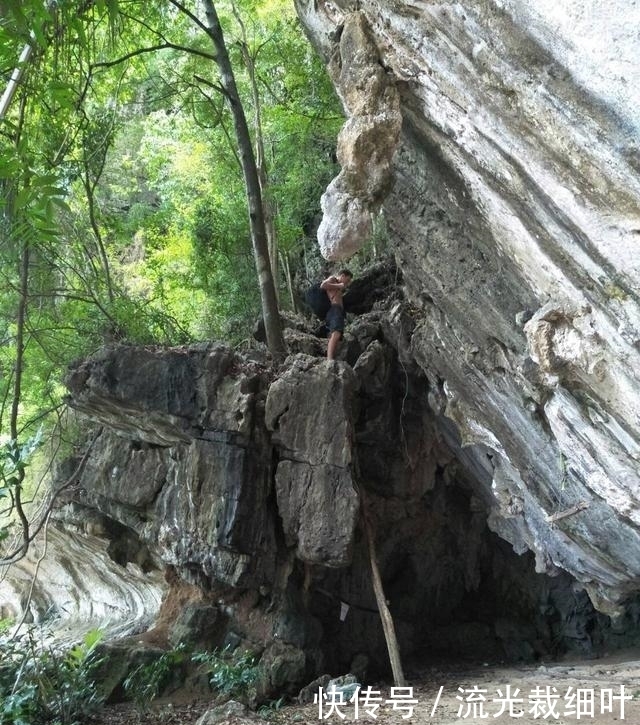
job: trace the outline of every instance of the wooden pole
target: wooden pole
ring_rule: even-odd
[[[364,524],[369,553],[373,587],[381,620],[388,651],[395,686],[402,687],[407,686],[402,667],[399,648],[392,617],[386,601],[375,550],[375,541],[368,515],[368,511],[363,490],[360,488]]]

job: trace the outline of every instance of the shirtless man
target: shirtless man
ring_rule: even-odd
[[[347,269],[342,269],[337,276],[331,276],[321,283],[321,289],[326,291],[331,303],[331,306],[326,316],[326,322],[330,333],[327,351],[327,360],[334,360],[338,346],[343,334],[345,321],[345,314],[343,304],[343,294],[353,279],[352,273]]]

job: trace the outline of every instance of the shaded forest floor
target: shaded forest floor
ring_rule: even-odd
[[[232,717],[217,721],[234,725],[271,722],[275,725],[305,725],[322,721],[336,723],[358,720],[386,725],[405,723],[443,725],[484,722],[532,724],[546,722],[561,724],[576,722],[606,725],[623,722],[640,723],[640,651],[635,650],[594,660],[576,660],[527,666],[510,666],[430,667],[410,681],[416,703],[410,716],[391,696],[390,683],[374,683],[371,690],[378,690],[383,702],[375,713],[375,719],[368,714],[362,704],[357,717],[352,703],[339,709],[344,719],[325,702],[322,714],[316,704],[302,706],[293,704],[260,715],[253,713],[245,717]],[[106,707],[100,719],[91,721],[93,725],[193,725],[213,704],[205,701],[183,702],[156,702],[150,713],[140,713],[133,705],[121,704]]]

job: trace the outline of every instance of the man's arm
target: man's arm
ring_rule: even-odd
[[[342,283],[337,281],[337,277],[331,276],[323,281],[320,286],[322,290],[344,290],[346,286]]]

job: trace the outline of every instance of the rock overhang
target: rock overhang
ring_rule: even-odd
[[[358,145],[348,132],[363,107],[383,109],[389,87],[398,92],[385,111],[402,116],[402,126],[391,162],[383,209],[410,302],[422,312],[410,339],[411,354],[438,393],[437,409],[454,421],[462,438],[459,456],[479,472],[491,467],[491,526],[519,550],[532,549],[540,572],[568,571],[586,588],[597,607],[613,616],[621,613],[620,604],[640,587],[639,532],[637,525],[640,427],[640,329],[638,236],[640,199],[637,153],[637,90],[640,86],[639,44],[628,24],[628,7],[623,3],[528,3],[520,1],[440,3],[298,2],[296,7],[312,41],[324,56],[348,117],[341,141],[343,159],[354,159],[344,144]],[[355,221],[349,204],[362,205],[368,172],[376,184],[376,166],[361,162],[359,187],[334,204],[332,186],[327,193],[319,242],[328,258],[348,256],[357,245],[353,234],[342,245],[343,216]],[[386,78],[370,99],[365,62]]]

